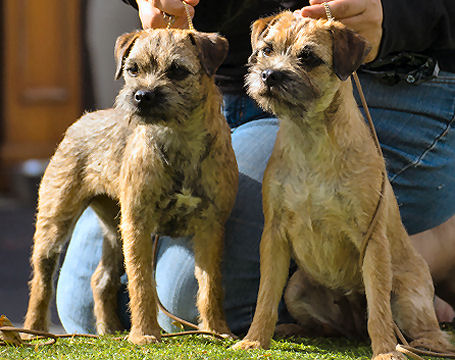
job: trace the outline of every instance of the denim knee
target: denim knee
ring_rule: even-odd
[[[90,282],[91,277],[95,270],[101,257],[102,245],[102,232],[95,213],[90,207],[81,216],[73,232],[72,238],[69,244],[59,275],[56,292],[56,302],[58,314],[61,322],[65,330],[69,333],[95,333],[95,319],[93,311],[94,305]]]

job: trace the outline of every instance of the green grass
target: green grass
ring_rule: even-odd
[[[85,360],[92,359],[167,359],[171,360],[180,359],[285,359],[369,359],[371,355],[369,343],[355,342],[344,339],[297,339],[293,341],[273,341],[270,350],[235,351],[229,348],[235,341],[227,340],[220,340],[198,336],[190,336],[175,338],[165,338],[161,343],[144,346],[135,346],[126,341],[118,341],[108,335],[99,339],[78,338],[70,339],[59,339],[56,344],[47,346],[21,347],[15,347],[9,346],[0,348],[0,359],[57,359]]]
[[[59,339],[56,344],[47,346],[17,347],[0,347],[0,360],[31,359],[54,359],[58,360],[65,359],[77,360],[100,359],[130,359],[134,360],[155,359],[183,360],[192,359],[202,360],[207,359],[285,359],[294,360],[303,359],[307,360],[314,359],[340,359],[344,360],[359,359],[371,359],[371,349],[368,342],[355,341],[342,338],[309,338],[273,341],[269,350],[234,351],[229,348],[235,342],[231,340],[221,340],[199,336],[188,336],[173,338],[164,338],[161,343],[144,346],[136,346],[124,340],[120,341],[115,340],[113,336],[104,336],[99,339],[79,338]]]

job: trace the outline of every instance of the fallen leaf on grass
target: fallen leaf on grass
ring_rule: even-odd
[[[9,330],[0,330],[0,337],[5,343],[13,345],[19,345],[23,344],[23,343],[19,334],[17,331]],[[1,315],[0,318],[0,328],[3,327],[12,327],[13,325],[11,322],[5,315]]]

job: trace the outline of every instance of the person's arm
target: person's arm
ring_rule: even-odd
[[[174,28],[188,28],[187,17],[185,7],[182,0],[121,0],[124,2],[134,7],[139,10],[139,15],[143,28],[162,28],[168,26],[168,19],[163,16],[163,13],[174,16],[174,21],[171,26]],[[199,0],[185,0],[186,3],[191,6],[188,7],[191,17],[194,17],[194,8],[199,2]]]

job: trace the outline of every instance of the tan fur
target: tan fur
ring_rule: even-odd
[[[137,345],[160,340],[160,329],[157,322],[157,300],[152,268],[152,234],[176,236],[193,236],[195,259],[195,274],[199,284],[197,300],[201,329],[224,334],[230,333],[223,314],[220,265],[225,223],[233,205],[237,188],[238,172],[230,137],[230,130],[221,112],[221,96],[214,83],[213,75],[227,53],[227,41],[218,35],[176,30],[150,30],[123,35],[118,39],[115,52],[118,62],[117,77],[124,73],[125,85],[118,96],[115,108],[86,114],[70,127],[47,168],[40,186],[38,211],[32,259],[33,278],[30,284],[30,299],[24,327],[37,330],[47,330],[48,305],[52,294],[52,279],[60,252],[81,212],[89,205],[96,211],[105,231],[102,259],[92,279],[98,333],[107,333],[122,329],[116,311],[116,298],[122,266],[122,246],[128,282],[132,325],[129,340]],[[141,110],[136,99],[138,90],[150,91],[151,105]]]
[[[390,183],[386,183],[382,209],[367,248],[362,266],[360,266],[359,255],[365,233],[371,220],[379,198],[384,161],[378,154],[370,133],[352,95],[351,81],[339,81],[347,78],[364,58],[368,50],[365,41],[339,23],[322,20],[297,19],[288,11],[274,17],[259,21],[253,25],[253,54],[250,59],[247,81],[249,94],[265,109],[273,112],[280,120],[280,129],[263,179],[263,204],[265,224],[260,247],[261,278],[256,310],[252,324],[245,339],[233,347],[237,349],[268,348],[275,327],[278,305],[286,283],[291,255],[295,259],[300,269],[317,284],[346,293],[365,293],[368,305],[368,332],[371,338],[374,360],[404,358],[395,349],[396,341],[392,326],[393,318],[402,330],[418,344],[437,350],[453,349],[445,334],[439,329],[433,306],[433,286],[427,264],[413,248],[401,221],[396,201]]]

